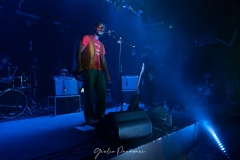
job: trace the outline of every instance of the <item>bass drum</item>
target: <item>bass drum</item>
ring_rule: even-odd
[[[18,90],[9,89],[5,91],[0,95],[0,118],[14,118],[20,116],[26,110],[28,103],[27,99],[24,93]]]

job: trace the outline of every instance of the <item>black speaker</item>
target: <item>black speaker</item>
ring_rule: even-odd
[[[170,127],[172,124],[172,115],[171,110],[167,109],[169,110],[167,112],[166,109],[160,106],[152,108],[147,111],[146,112],[146,113],[153,124],[156,123],[165,123],[169,125]]]
[[[146,112],[141,110],[142,111],[137,111],[111,112],[109,113],[102,118],[95,127],[95,130],[97,134],[111,140],[126,140],[146,136],[152,133],[152,124],[147,115]]]

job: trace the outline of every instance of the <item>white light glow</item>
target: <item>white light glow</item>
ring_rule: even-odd
[[[206,127],[213,137],[219,146],[223,153],[225,153],[225,155],[227,155],[226,151],[223,145],[217,136],[212,127],[211,127],[207,124],[205,124]],[[228,157],[227,157],[228,159],[230,158]]]

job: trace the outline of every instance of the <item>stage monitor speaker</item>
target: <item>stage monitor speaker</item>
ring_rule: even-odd
[[[152,124],[147,115],[146,112],[141,110],[142,111],[132,111],[126,112],[128,111],[120,112],[111,112],[104,116],[98,123],[95,128],[97,134],[111,140],[115,140],[119,141],[121,140],[125,140],[142,137],[146,136],[152,133]]]
[[[165,123],[170,126],[172,126],[172,115],[171,110],[166,111],[163,107],[159,106],[157,107],[155,107],[150,109],[146,111],[146,113],[153,124],[161,123]]]

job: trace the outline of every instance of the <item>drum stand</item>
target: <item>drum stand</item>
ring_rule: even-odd
[[[27,113],[29,113],[31,115],[38,115],[39,113],[36,103],[37,102],[34,102],[32,98],[29,98],[30,102],[31,103],[27,105],[26,108]]]

